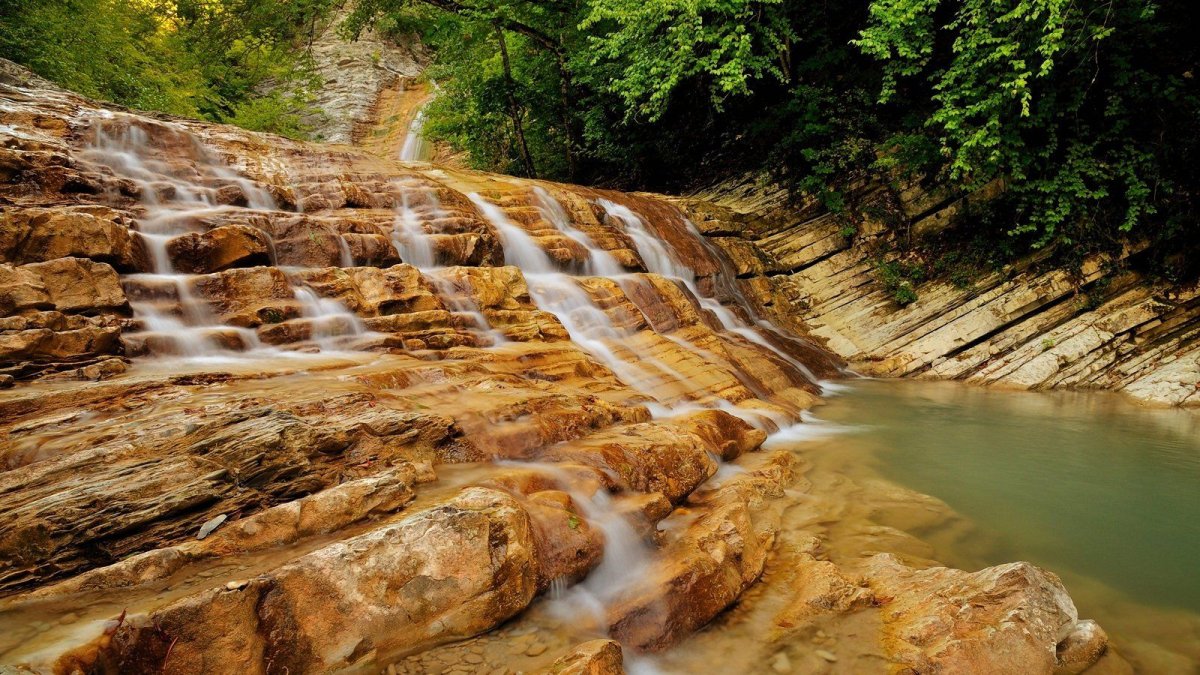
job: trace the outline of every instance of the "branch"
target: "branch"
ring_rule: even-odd
[[[527,24],[503,17],[495,16],[486,18],[494,24],[511,31],[525,36],[551,51],[561,58],[563,54],[561,45],[549,35]],[[417,0],[421,2],[444,11],[470,17],[488,13],[484,10],[464,4],[456,0]]]

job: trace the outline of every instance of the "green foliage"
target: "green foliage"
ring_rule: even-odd
[[[427,75],[439,92],[426,117],[426,134],[464,152],[477,168],[641,189],[680,190],[729,175],[764,171],[798,197],[815,198],[844,215],[849,236],[864,218],[897,224],[898,202],[881,214],[868,213],[878,200],[870,186],[891,185],[897,194],[921,182],[960,195],[1002,185],[986,211],[970,214],[967,234],[950,241],[928,271],[964,287],[999,261],[1041,247],[1069,265],[1096,251],[1115,251],[1131,238],[1160,244],[1150,265],[1173,281],[1198,273],[1196,188],[1200,180],[1200,135],[1192,133],[1200,108],[1194,70],[1200,60],[1190,2],[1168,0],[666,0],[354,0],[344,30],[348,37],[369,26],[396,37],[416,31],[437,56]],[[314,80],[304,45],[325,25],[335,0],[0,0],[0,53],[76,91],[129,105],[228,122],[296,137],[308,136]],[[896,289],[915,283],[902,272]]]
[[[922,181],[965,195],[986,186],[1004,186],[987,213],[971,215],[969,236],[957,240],[935,272],[966,288],[979,273],[1030,248],[1047,248],[1069,264],[1095,251],[1114,250],[1129,236],[1195,245],[1198,135],[1186,132],[1200,116],[1194,69],[1200,61],[1189,4],[1183,0],[845,0],[817,3],[794,0],[565,0],[549,3],[518,0],[360,0],[359,26],[371,22],[420,32],[435,47],[443,96],[428,115],[430,133],[469,153],[476,167],[520,172],[514,122],[504,96],[513,93],[539,175],[666,191],[747,171],[766,171],[798,196],[815,196],[853,223],[862,216],[865,185]],[[509,37],[515,84],[502,83],[493,29],[499,23]],[[1163,256],[1154,264],[1173,279],[1192,257]]]
[[[700,78],[708,89],[710,103],[719,111],[728,95],[749,95],[752,83],[769,75],[783,82],[786,78],[778,60],[795,36],[785,14],[783,0],[592,0],[580,30],[597,29],[587,37],[591,55],[586,64],[616,63],[618,74],[607,83],[607,89],[624,99],[628,119],[643,114],[650,122],[661,119],[676,90],[690,80]]]
[[[44,77],[85,95],[117,101],[131,106],[186,115],[197,113],[192,98],[202,85],[195,73],[181,69],[163,69],[159,66],[173,56],[175,45],[160,29],[161,16],[134,3],[117,0],[64,0],[58,3],[35,0],[0,0],[0,55],[27,66]]]
[[[63,86],[87,95],[133,107],[232,123],[302,138],[310,131],[300,120],[310,112],[312,72],[300,44],[314,33],[333,5],[333,0],[292,0],[283,4],[274,0],[0,0],[0,54]]]
[[[896,260],[889,261],[880,259],[876,261],[875,271],[877,279],[886,291],[899,306],[906,306],[914,302],[918,299],[916,288],[926,277],[923,266],[914,263]]]
[[[1172,28],[1156,16],[1159,4],[1137,0],[1006,0],[964,0],[950,3],[939,0],[874,0],[869,21],[854,44],[881,62],[884,74],[882,102],[929,98],[933,104],[922,124],[940,145],[946,179],[970,191],[1002,176],[1010,186],[1011,235],[1031,235],[1033,245],[1078,244],[1096,236],[1109,237],[1154,220],[1167,184],[1155,156],[1163,139],[1143,117],[1151,110],[1197,111],[1196,97],[1185,93],[1184,72],[1149,68],[1164,55],[1184,56]]]

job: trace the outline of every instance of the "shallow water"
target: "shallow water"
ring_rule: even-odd
[[[892,481],[940,499],[971,521],[976,530],[973,545],[929,532],[916,533],[935,545],[938,560],[968,569],[1018,559],[1029,560],[1061,575],[1083,615],[1141,634],[1134,617],[1200,616],[1200,411],[1141,408],[1111,393],[1047,393],[1007,392],[952,383],[866,380],[856,382],[818,411],[821,419],[856,427],[843,441],[865,451],[874,471]]]

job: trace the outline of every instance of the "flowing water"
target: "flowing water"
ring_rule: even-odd
[[[423,130],[425,119],[425,109],[423,105],[416,113],[411,122],[398,158],[404,161],[429,161],[432,155],[432,146],[423,134]]]
[[[853,432],[837,439],[844,452],[863,450],[865,460],[883,477],[942,500],[972,523],[972,532],[926,530],[915,533],[935,546],[935,559],[967,570],[1021,558],[1055,571],[1062,577],[1083,616],[1095,618],[1119,639],[1119,647],[1137,649],[1140,642],[1179,641],[1174,647],[1200,654],[1200,634],[1173,635],[1181,624],[1200,627],[1200,491],[1200,412],[1139,407],[1112,393],[1053,392],[1049,393],[1007,392],[950,383],[910,381],[857,381],[819,410],[821,419],[853,426]]]

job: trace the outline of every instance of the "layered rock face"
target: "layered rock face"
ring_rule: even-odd
[[[344,11],[335,14],[309,48],[320,82],[313,105],[320,113],[303,120],[315,129],[320,141],[347,145],[366,139],[390,113],[379,109],[381,91],[402,91],[411,87],[424,69],[427,57],[418,41],[413,39],[402,46],[385,39],[372,29],[366,30],[354,40],[348,40],[340,34],[340,27],[348,13]]]
[[[1032,257],[998,273],[985,274],[964,288],[940,279],[920,284],[918,300],[901,308],[878,280],[878,259],[895,257],[889,251],[898,229],[867,220],[848,238],[839,219],[817,207],[802,209],[786,206],[781,192],[752,183],[723,185],[699,195],[689,204],[698,225],[737,260],[737,270],[764,304],[799,308],[812,334],[825,339],[827,346],[865,373],[887,376],[918,376],[1029,389],[1069,388],[1118,390],[1147,403],[1200,407],[1200,289],[1152,282],[1131,271],[1115,275],[1104,273],[1106,259],[1087,260],[1078,277],[1062,270],[1043,270]],[[919,237],[952,226],[970,227],[970,200],[914,188],[901,194],[901,208],[912,221],[907,229]]]
[[[0,395],[0,662],[21,672],[313,673],[340,670],[617,672],[622,661],[669,648],[709,622],[751,588],[767,565],[800,459],[787,449],[762,450],[767,436],[796,426],[842,362],[813,340],[762,319],[791,311],[746,301],[756,285],[674,205],[661,199],[393,162],[353,149],[302,144],[233,129],[115,111],[12,72],[0,84],[0,372],[10,389]],[[894,664],[958,664],[940,651],[945,640],[1000,651],[1016,644],[1029,673],[1090,664],[1105,650],[1102,639],[1076,650],[1082,624],[1056,578],[1028,565],[971,579],[880,563],[853,582],[843,609],[877,614],[897,602],[875,640]],[[927,589],[987,605],[971,616],[945,616],[928,639],[908,640]],[[982,643],[977,624],[1013,621],[986,597],[997,584],[1037,600],[1020,605],[1019,620],[1037,630],[1007,630]],[[556,640],[531,639],[522,618],[543,610],[556,616]]]

